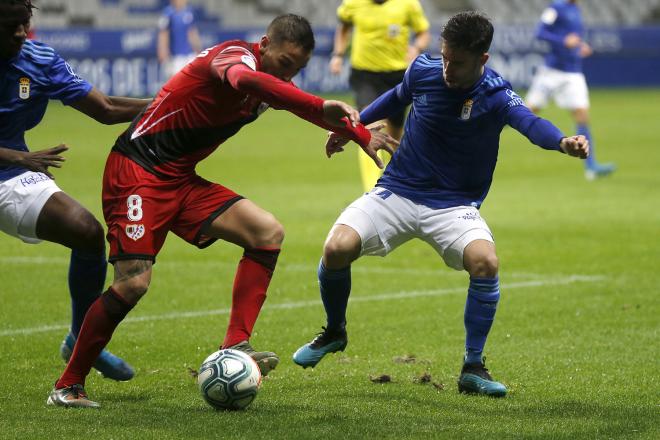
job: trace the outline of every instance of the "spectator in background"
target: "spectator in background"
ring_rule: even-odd
[[[536,35],[538,39],[548,42],[551,48],[545,59],[545,65],[539,68],[533,80],[526,98],[528,107],[537,114],[547,104],[548,98],[552,97],[560,108],[570,110],[577,127],[577,134],[585,136],[590,142],[590,154],[584,162],[586,180],[591,180],[611,174],[615,169],[614,163],[600,164],[596,161],[593,141],[589,127],[589,100],[587,84],[582,69],[582,60],[593,53],[592,48],[583,40],[584,30],[580,8],[577,4],[577,0],[556,0],[543,12]]]
[[[357,107],[361,111],[378,97],[401,82],[408,64],[427,48],[430,42],[429,23],[418,0],[343,0],[337,11],[339,22],[335,33],[333,53],[330,63],[330,71],[334,74],[339,74],[342,70],[344,57],[349,43],[349,37],[352,32],[350,85],[354,93]],[[359,152],[359,160],[362,179],[365,191],[372,189],[382,172],[365,153]],[[387,118],[387,131],[394,138],[401,139],[406,112],[405,106],[401,111]],[[414,33],[414,39],[410,45],[410,33]]]
[[[164,9],[163,14],[159,22],[158,51],[158,57],[167,78],[169,78],[184,67],[189,62],[201,51],[201,40],[197,29],[194,22],[194,14],[191,8],[187,4],[187,0],[171,0],[170,5]]]

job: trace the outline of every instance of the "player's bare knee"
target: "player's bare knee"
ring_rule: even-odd
[[[499,261],[495,253],[485,253],[475,258],[467,269],[471,276],[482,278],[492,278],[498,275]]]
[[[280,246],[284,239],[284,227],[274,216],[270,215],[270,216],[253,239],[252,247],[276,246]]]
[[[355,241],[353,238],[345,235],[334,235],[329,237],[324,246],[324,261],[327,267],[334,269],[338,269],[350,265],[353,261],[359,257],[360,249],[360,243]]]
[[[118,283],[113,284],[113,288],[129,303],[135,305],[148,291],[150,280],[143,277],[135,277],[128,280]]]
[[[80,218],[75,226],[77,233],[78,243],[77,248],[88,252],[99,253],[104,253],[105,249],[104,242],[104,230],[100,223],[90,214]]]
[[[148,291],[151,279],[151,274],[152,262],[147,260],[128,260],[124,261],[119,261],[115,262],[114,267],[115,274],[112,288],[116,291],[131,304],[136,304]]]
[[[270,233],[271,237],[270,238],[271,244],[281,245],[284,240],[285,233],[283,225],[275,219],[274,223],[271,227]]]

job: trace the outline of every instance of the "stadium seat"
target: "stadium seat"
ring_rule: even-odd
[[[140,28],[155,26],[162,9],[169,0],[40,0],[36,18],[39,26],[45,28],[67,28],[73,25],[87,23],[98,28]],[[266,26],[275,15],[290,12],[306,16],[314,27],[334,27],[336,23],[336,9],[342,0],[188,0],[195,9],[201,24],[229,28],[260,28]],[[460,10],[471,9],[484,11],[496,22],[529,24],[536,23],[542,10],[548,5],[549,0],[420,0],[432,24],[437,28],[452,13]],[[660,11],[660,0],[633,0],[625,2],[618,0],[581,0],[585,21],[589,25],[611,25],[615,24],[634,25],[643,24]]]

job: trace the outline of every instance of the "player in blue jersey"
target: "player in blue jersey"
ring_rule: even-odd
[[[442,59],[421,54],[409,67],[401,84],[382,95],[361,113],[361,122],[368,124],[382,119],[412,103],[412,108],[407,118],[401,143],[374,189],[351,204],[339,217],[327,238],[318,272],[322,300],[327,316],[327,325],[317,337],[297,350],[293,357],[294,362],[304,367],[315,366],[325,354],[344,349],[347,345],[345,313],[351,287],[351,264],[362,255],[384,256],[408,240],[418,238],[428,242],[451,268],[467,271],[470,277],[464,320],[466,332],[466,352],[458,386],[461,392],[505,396],[507,388],[492,378],[485,367],[482,354],[499,298],[498,260],[491,231],[478,211],[490,188],[498,154],[500,134],[505,125],[510,125],[542,148],[584,158],[588,157],[588,142],[584,136],[566,137],[551,123],[534,115],[499,74],[485,66],[493,33],[492,24],[485,16],[472,12],[453,15],[442,31]],[[328,156],[342,150],[345,140],[333,133],[326,146]]]
[[[158,57],[167,78],[171,77],[180,70],[189,62],[201,51],[201,40],[197,29],[194,22],[194,14],[192,9],[187,6],[187,0],[171,0],[171,5],[165,8],[159,22],[158,47],[157,45]]]
[[[61,244],[72,249],[68,278],[72,305],[72,319],[71,330],[61,345],[61,353],[65,360],[69,358],[87,309],[103,291],[107,265],[105,254],[103,228],[90,212],[58,188],[48,167],[60,167],[64,158],[60,155],[68,148],[64,145],[40,151],[30,152],[25,142],[24,133],[39,124],[45,112],[49,99],[56,99],[103,123],[110,124],[129,121],[139,113],[148,101],[128,98],[107,97],[76,75],[68,64],[50,47],[38,42],[26,39],[33,8],[30,0],[0,0],[0,230],[27,243],[36,243],[45,240]],[[129,380],[134,374],[132,368],[121,359],[105,351],[97,358],[95,366],[104,376],[117,380]]]
[[[589,127],[589,100],[587,84],[582,69],[582,59],[592,54],[592,49],[583,39],[584,33],[581,12],[576,0],[556,0],[543,12],[537,31],[537,38],[549,43],[550,50],[545,59],[545,65],[540,67],[533,80],[526,98],[527,105],[536,113],[546,106],[549,98],[553,98],[559,107],[570,111],[577,127],[577,133],[585,136],[590,142],[591,153],[585,162],[585,178],[591,180],[611,174],[616,169],[612,163],[600,164],[596,161],[594,146]]]

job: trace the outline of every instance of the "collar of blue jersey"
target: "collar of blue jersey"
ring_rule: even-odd
[[[17,61],[20,56],[22,52],[22,48],[17,55],[13,57],[8,59],[0,58],[0,66],[5,67],[6,67],[13,64]]]
[[[456,95],[472,95],[476,93],[483,83],[488,73],[486,65],[484,68],[484,72],[476,82],[468,89],[454,89],[447,87],[443,76],[442,80],[447,90]]]

